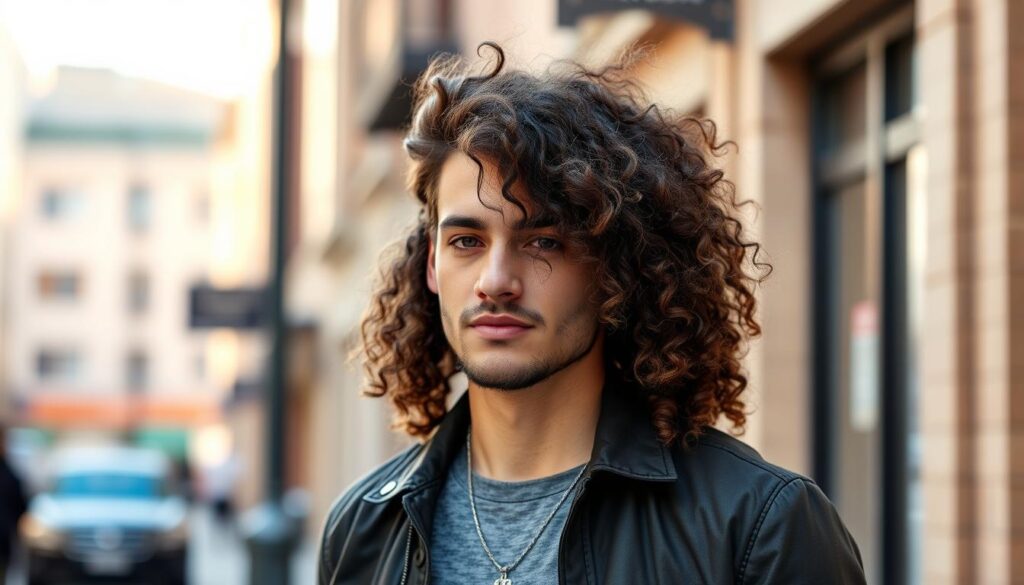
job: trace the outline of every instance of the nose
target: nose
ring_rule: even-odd
[[[507,250],[505,246],[493,246],[488,254],[480,275],[474,288],[477,295],[481,300],[490,300],[497,303],[506,303],[518,299],[522,293],[522,283],[517,271],[516,260],[513,254]]]

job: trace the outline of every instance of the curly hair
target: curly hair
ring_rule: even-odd
[[[502,196],[526,214],[524,206],[510,193],[512,185],[524,184],[537,210],[531,220],[554,220],[571,248],[582,250],[579,261],[593,264],[600,298],[599,322],[606,334],[604,361],[609,371],[631,392],[647,400],[658,437],[664,444],[685,446],[723,415],[731,421],[734,435],[746,432],[743,393],[748,381],[741,367],[746,338],[760,335],[753,288],[771,272],[771,266],[758,260],[760,245],[745,238],[739,208],[733,185],[713,163],[729,143],[718,143],[713,121],[675,115],[645,103],[641,89],[627,77],[628,68],[637,51],[615,64],[596,71],[566,60],[540,74],[505,69],[505,54],[497,44],[485,42],[497,59],[479,76],[456,55],[436,56],[414,85],[414,115],[403,144],[412,161],[408,186],[421,205],[417,220],[402,238],[384,251],[372,298],[361,323],[362,344],[349,357],[362,353],[369,384],[364,395],[387,396],[396,407],[395,426],[420,439],[427,437],[445,415],[450,379],[460,366],[443,332],[438,297],[425,286],[429,241],[436,236],[439,175],[446,158],[455,151],[467,154],[482,169],[482,158],[493,164],[502,179]]]

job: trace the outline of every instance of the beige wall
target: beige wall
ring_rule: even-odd
[[[1024,11],[1019,2],[973,1],[971,5],[974,31],[973,48],[974,60],[969,83],[976,88],[971,115],[976,162],[972,184],[974,194],[976,286],[975,300],[976,356],[974,378],[978,391],[975,424],[979,523],[978,546],[979,583],[1024,582],[1024,393],[1019,342],[1024,333],[1024,309],[1020,305],[1024,267],[1024,219],[1019,179],[1016,190],[1012,189],[1013,174],[1020,172],[1024,145],[1024,93],[1021,89],[1023,46],[1019,39],[1024,22]],[[1016,47],[1010,42],[1016,36]]]
[[[755,390],[760,410],[755,417],[761,433],[759,447],[766,458],[801,473],[810,474],[811,439],[809,426],[810,292],[810,170],[806,155],[809,150],[809,90],[805,71],[799,63],[765,58],[760,40],[769,33],[769,24],[759,19],[763,11],[788,12],[783,6],[762,3],[758,12],[750,1],[740,3],[737,46],[739,58],[736,114],[740,152],[737,175],[743,193],[762,207],[751,228],[761,237],[766,257],[774,269],[763,287],[760,312],[764,333],[751,365],[760,384]],[[797,424],[781,424],[788,420]]]
[[[751,10],[756,22],[758,48],[766,54],[806,31],[825,16],[828,12],[849,1],[847,0],[764,0],[754,3],[747,1],[743,6],[745,10]]]
[[[928,315],[923,375],[929,394],[921,413],[927,448],[925,463],[927,508],[925,562],[932,583],[1024,583],[1024,494],[1020,482],[1024,468],[1021,439],[1024,418],[1021,406],[1021,336],[1024,326],[1019,303],[1022,259],[1020,185],[1022,97],[1020,68],[1015,65],[1024,53],[1014,33],[1024,27],[1024,14],[1017,2],[962,2],[928,0],[920,2],[917,27],[922,57],[922,84],[928,119],[924,132],[929,161],[929,256],[925,308]]]
[[[506,51],[510,63],[515,66],[536,69],[544,68],[551,60],[567,56],[575,48],[575,33],[570,29],[556,27],[556,3],[549,0],[522,0],[515,2],[479,2],[471,0],[454,0],[452,9],[456,22],[456,32],[465,57],[472,59],[476,57],[475,50],[479,43],[488,40],[497,41]]]

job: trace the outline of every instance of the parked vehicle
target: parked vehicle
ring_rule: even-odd
[[[33,498],[19,528],[27,551],[27,570],[29,585],[98,579],[123,578],[150,583],[181,585],[186,582],[188,519],[186,501],[175,490],[170,461],[160,452],[144,449],[112,446],[67,448],[54,453],[49,470],[48,488]]]

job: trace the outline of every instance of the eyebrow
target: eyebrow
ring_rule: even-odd
[[[450,215],[440,222],[439,229],[444,230],[450,228],[465,228],[483,231],[486,229],[486,224],[477,217],[461,215]],[[515,231],[525,231],[557,226],[555,221],[539,217],[535,217],[527,220],[520,219],[511,227]]]

